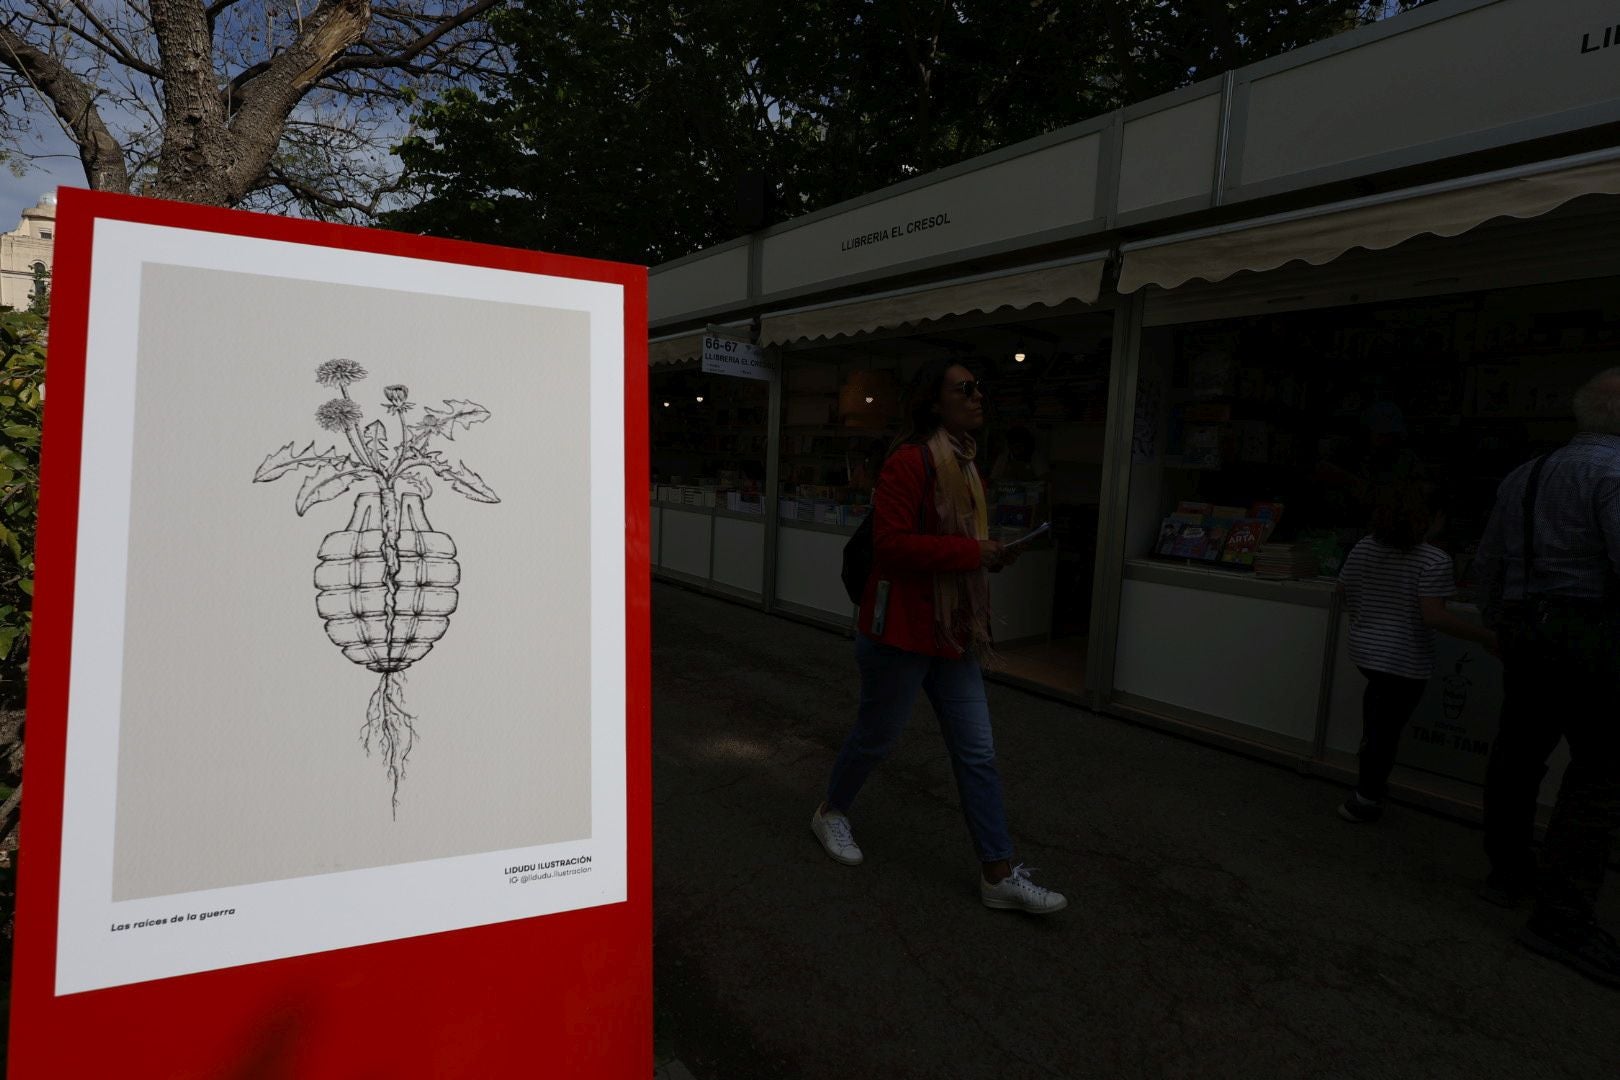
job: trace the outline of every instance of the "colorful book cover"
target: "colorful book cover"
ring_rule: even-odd
[[[1228,528],[1221,526],[1212,526],[1204,529],[1205,535],[1202,544],[1195,558],[1205,561],[1212,562],[1218,561],[1222,554],[1224,545],[1228,537]]]
[[[1255,518],[1246,518],[1236,523],[1228,534],[1221,557],[1221,562],[1238,565],[1252,566],[1259,548],[1263,544],[1268,530],[1265,522]]]
[[[1186,524],[1180,528],[1174,541],[1171,553],[1174,557],[1200,559],[1205,548],[1208,530],[1201,525]]]
[[[1284,506],[1281,502],[1258,502],[1251,507],[1249,516],[1265,523],[1266,527],[1263,542],[1267,542],[1279,524],[1283,514]]]
[[[1177,521],[1172,517],[1167,519],[1162,523],[1158,539],[1154,548],[1155,553],[1167,556],[1172,554],[1178,536],[1183,523]]]

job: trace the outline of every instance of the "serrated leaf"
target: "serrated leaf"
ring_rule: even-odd
[[[398,478],[398,483],[400,487],[408,489],[410,493],[418,494],[425,499],[431,497],[433,490],[432,486],[426,478],[416,473],[405,473]]]
[[[312,471],[325,467],[332,468],[348,463],[348,456],[339,454],[334,446],[323,452],[315,453],[313,440],[301,450],[295,450],[295,443],[289,443],[268,455],[255,472],[252,482],[270,482],[293,470]]]
[[[295,510],[301,517],[310,507],[340,496],[356,483],[374,475],[369,468],[356,468],[344,458],[344,467],[337,467],[330,464],[324,465],[305,480],[295,502]]]
[[[441,453],[435,453],[427,456],[427,463],[440,478],[450,483],[454,490],[475,501],[487,503],[500,503],[499,496],[489,487],[477,473],[465,466],[464,461],[453,464]]]
[[[417,426],[418,430],[429,435],[440,435],[453,442],[455,429],[459,426],[464,429],[488,419],[491,414],[486,408],[468,400],[444,399],[445,411],[425,406],[425,416]]]
[[[375,457],[379,462],[385,461],[388,453],[388,443],[386,427],[381,420],[374,420],[364,430],[362,434],[362,443],[365,449]]]

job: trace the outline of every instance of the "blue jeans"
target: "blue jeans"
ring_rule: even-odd
[[[830,808],[846,813],[874,768],[890,754],[909,718],[919,689],[926,693],[937,716],[954,771],[966,821],[981,862],[998,862],[1013,854],[996,763],[987,701],[980,665],[971,658],[953,660],[907,652],[857,634],[855,651],[861,678],[861,696],[857,720],[834,766],[826,799]]]

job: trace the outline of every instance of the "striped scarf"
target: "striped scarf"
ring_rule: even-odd
[[[935,464],[935,494],[941,534],[966,536],[975,540],[988,540],[988,508],[980,476],[974,462],[977,446],[970,435],[957,440],[942,427],[928,440],[927,448]],[[982,566],[966,572],[943,572],[934,574],[936,634],[941,644],[974,656],[983,666],[995,667],[998,660],[991,644],[988,574]]]

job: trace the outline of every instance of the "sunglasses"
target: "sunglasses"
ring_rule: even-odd
[[[965,380],[954,384],[950,387],[959,392],[965,397],[970,399],[977,394],[985,393],[986,387],[982,380]]]

